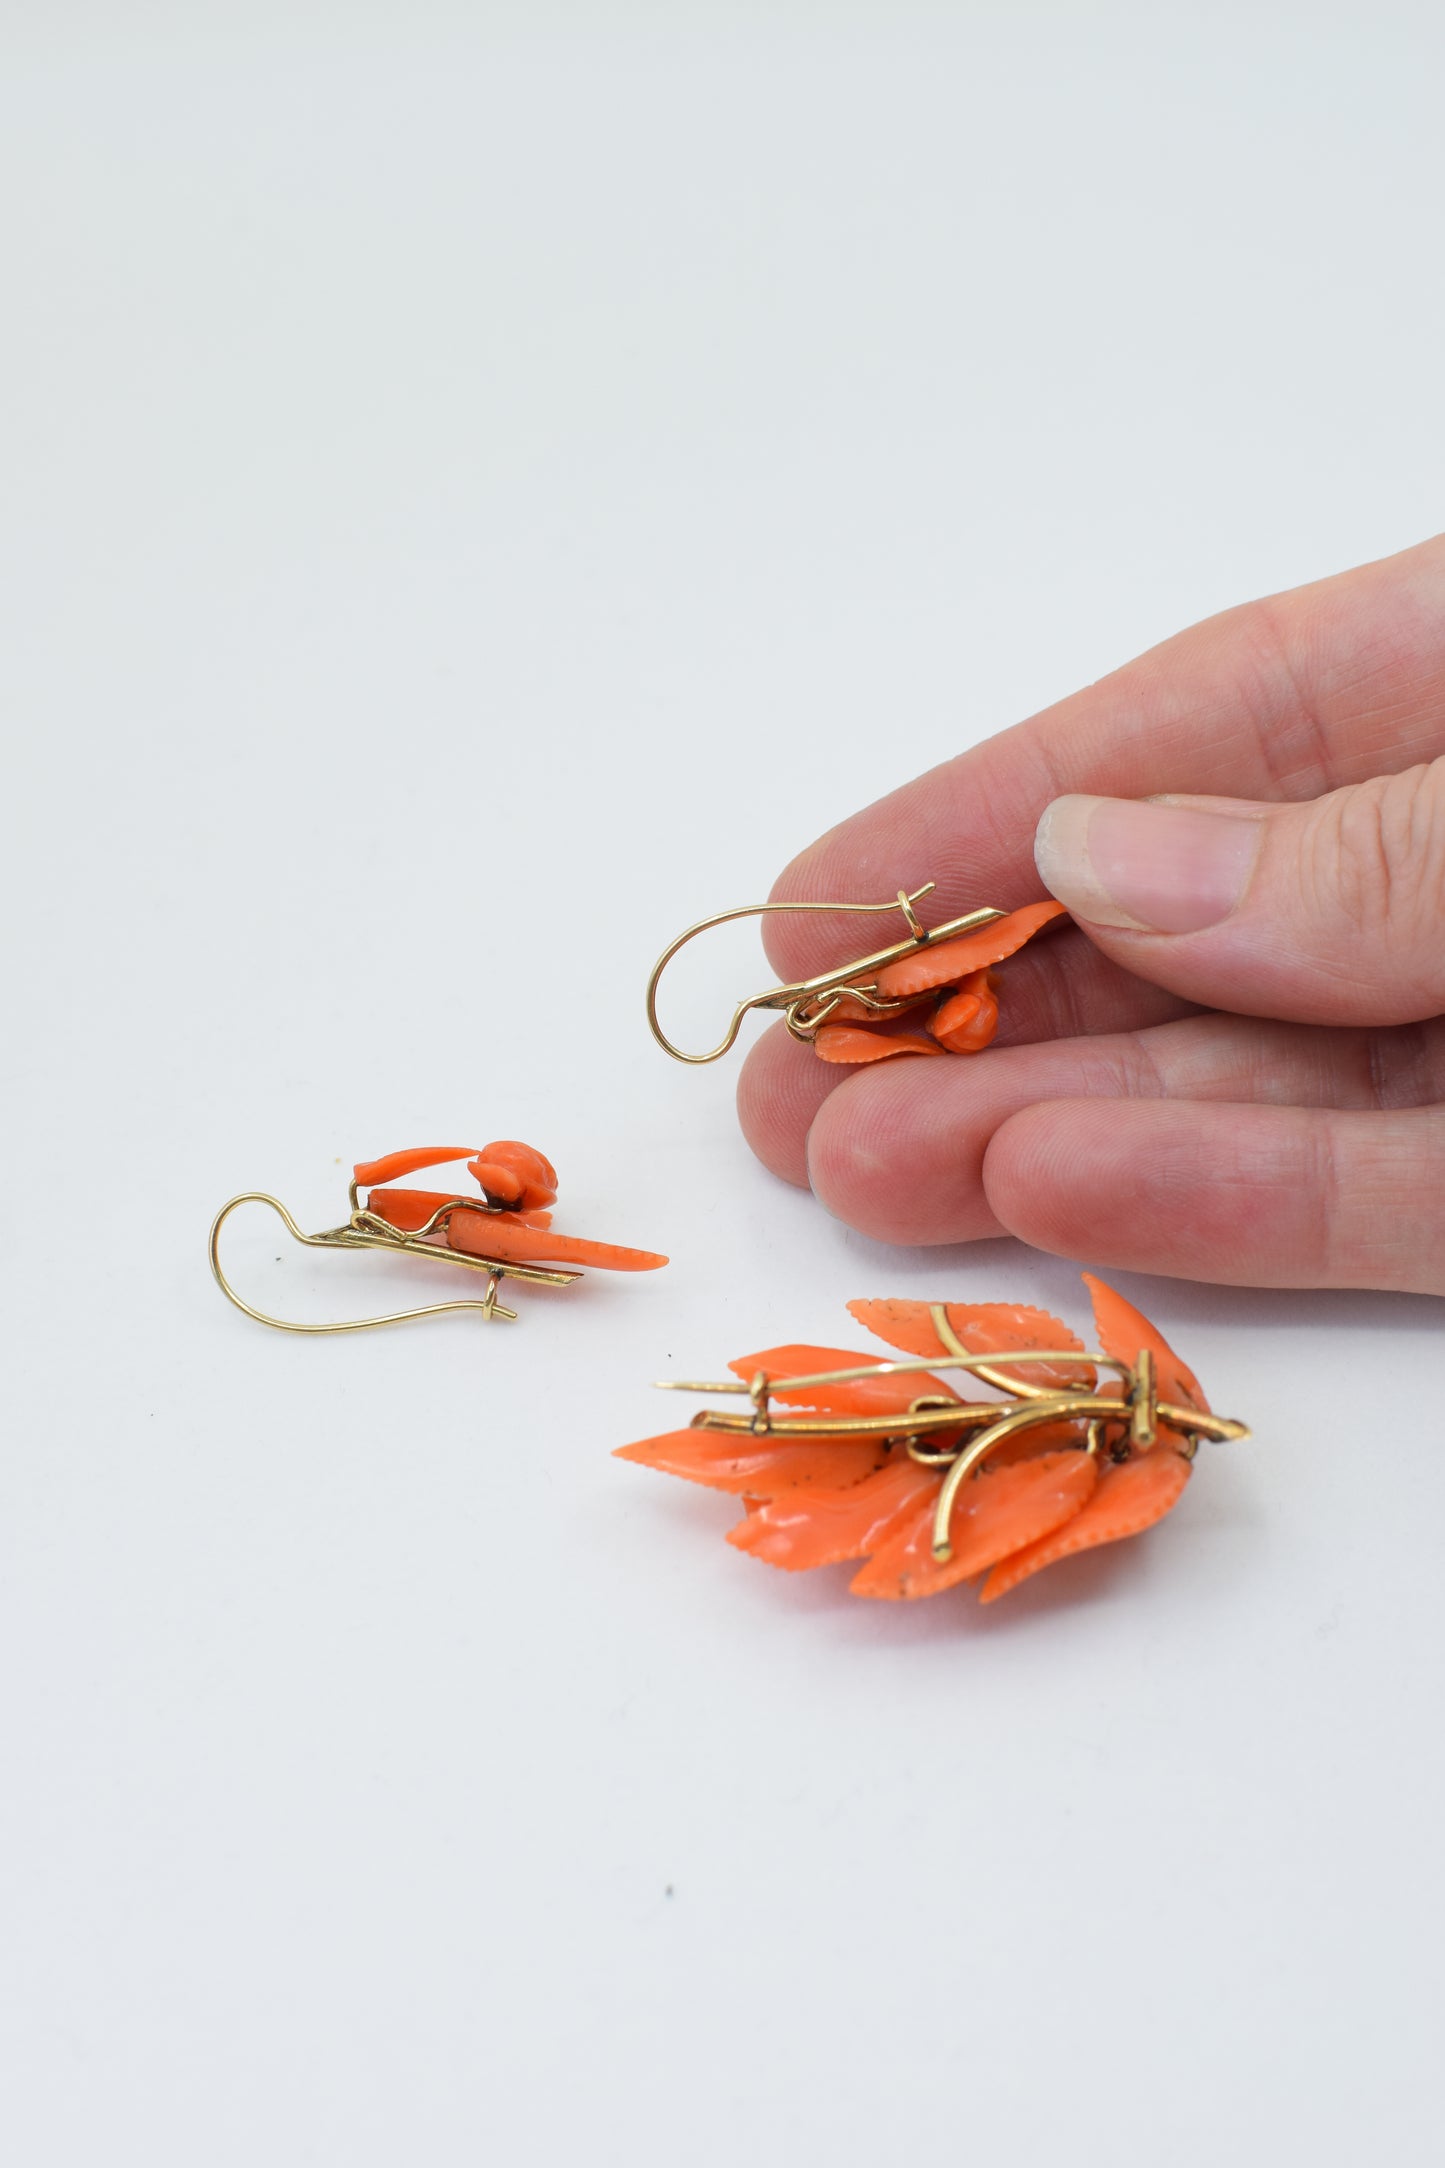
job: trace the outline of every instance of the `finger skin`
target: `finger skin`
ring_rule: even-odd
[[[828,833],[789,865],[773,891],[774,899],[877,901],[899,888],[939,883],[923,908],[930,924],[985,903],[1012,910],[1040,894],[1031,851],[1036,825],[1047,803],[1068,792],[1129,796],[1183,793],[1276,801],[1314,798],[1340,786],[1402,771],[1445,752],[1445,541],[1444,535],[1399,555],[1287,593],[1236,608],[1184,632],[1096,684],[906,785]],[[768,953],[782,978],[802,977],[858,952],[857,920],[774,916],[763,922]]]
[[[1445,1295],[1445,1107],[1390,1113],[1136,1101],[1123,1106],[1084,1100],[1036,1104],[1005,1122],[989,1143],[982,1172],[986,1196],[1000,1226],[1039,1248],[1067,1256],[1086,1255],[1106,1266],[1255,1287],[1362,1287]]]
[[[1214,1015],[1198,1015],[1147,1030],[992,1051],[975,1062],[897,1063],[891,1075],[862,1073],[814,1109],[803,1163],[812,1187],[830,1212],[874,1239],[915,1245],[957,1242],[1019,1231],[1001,1220],[985,1179],[985,1164],[999,1130],[1034,1104],[1064,1100],[1226,1102],[1241,1112],[1249,1103],[1375,1112],[1426,1106],[1445,1096],[1445,1021],[1401,1032],[1335,1031]],[[757,1147],[765,1108],[784,1103],[777,1087],[759,1105]],[[788,1139],[803,1110],[796,1099],[787,1107]],[[1104,1106],[1105,1121],[1123,1119],[1115,1107]],[[1087,1241],[1075,1254],[1101,1256]]]
[[[1258,839],[1243,896],[1219,922],[1188,933],[1159,932],[1091,921],[1084,928],[1101,950],[1126,968],[1201,1004],[1312,1023],[1349,1025],[1411,1023],[1445,1012],[1445,761],[1443,757],[1400,773],[1369,779],[1301,805],[1269,806],[1171,796],[1168,807],[1119,808],[1129,822],[1162,823],[1194,811],[1210,817],[1199,825]],[[1070,798],[1046,813],[1046,824],[1069,807],[1079,806],[1086,826],[1091,800]],[[1077,908],[1077,899],[1065,886],[1060,893]]]
[[[771,1172],[798,1188],[809,1188],[808,1139],[816,1115],[831,1094],[857,1080],[860,1074],[820,1061],[810,1047],[800,1044],[781,1022],[769,1029],[750,1051],[738,1078],[737,1107],[740,1126],[752,1151]],[[900,1061],[898,1070],[911,1065]]]
[[[738,1089],[743,1128],[764,1161],[791,1181],[810,1180],[829,1210],[883,1240],[942,1243],[1010,1231],[1044,1247],[1127,1266],[1248,1284],[1396,1286],[1442,1292],[1440,1135],[1439,1024],[1428,1021],[1434,985],[1374,1005],[1367,973],[1347,1006],[1294,1007],[1324,1020],[1417,1015],[1417,1029],[1331,1032],[1191,1015],[1193,1004],[1253,1008],[1239,973],[1157,972],[1140,949],[1155,937],[1091,930],[1099,960],[1154,972],[1179,1000],[1172,1010],[1143,982],[1078,961],[1074,929],[1011,961],[998,1045],[984,1055],[823,1076],[807,1050],[769,1035],[752,1053]],[[1013,910],[1040,894],[1031,841],[1043,807],[1065,793],[1251,798],[1275,806],[1394,776],[1445,754],[1445,536],[1395,557],[1197,625],[1094,686],[883,799],[812,845],[779,879],[775,898],[870,900],[936,880],[923,914],[930,924],[985,902]],[[846,919],[769,919],[768,950],[781,976],[806,976],[859,951]],[[1170,1017],[1201,1028],[1172,1042],[1147,1028]],[[1169,1169],[1185,1204],[1157,1195]],[[1279,1006],[1278,981],[1259,1011]]]

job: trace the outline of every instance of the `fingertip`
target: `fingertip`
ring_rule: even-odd
[[[981,1146],[958,1108],[959,1066],[967,1057],[952,1057],[946,1064],[905,1058],[852,1075],[818,1110],[806,1140],[810,1185],[830,1213],[870,1238],[892,1244],[922,1246],[986,1238],[1002,1231],[984,1200],[980,1178]]]
[[[980,1179],[990,1209],[1009,1232],[1038,1249],[1057,1255],[1092,1258],[1111,1265],[1133,1262],[1105,1254],[1099,1243],[1107,1241],[1106,1222],[1115,1215],[1112,1196],[1097,1194],[1106,1177],[1096,1162],[1107,1141],[1099,1137],[1101,1106],[1091,1102],[1047,1101],[1022,1108],[1003,1119],[989,1139],[983,1154]],[[1108,1109],[1115,1118],[1127,1120],[1128,1109],[1122,1105]],[[1082,1105],[1084,1119],[1074,1118]]]
[[[748,1052],[737,1085],[737,1116],[746,1141],[763,1164],[775,1175],[795,1186],[809,1188],[807,1136],[819,1108],[840,1081],[840,1072],[819,1061],[810,1048],[800,1044],[781,1022],[770,1029]]]
[[[1013,1113],[995,1129],[985,1150],[981,1180],[989,1206],[1007,1231],[1040,1250],[1115,1268],[1226,1284],[1292,1286],[1350,1284],[1331,1261],[1318,1162],[1330,1115],[1291,1108],[1161,1101],[1076,1099],[1039,1102]]]

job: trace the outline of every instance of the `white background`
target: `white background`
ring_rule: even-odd
[[[770,1575],[723,1544],[730,1504],[607,1457],[677,1416],[647,1386],[780,1337],[838,1338],[853,1294],[1034,1299],[1086,1321],[1074,1268],[1012,1246],[893,1255],[852,1237],[749,1160],[730,1112],[734,1070],[674,1068],[646,1040],[641,985],[663,940],[703,911],[752,899],[822,825],[1212,609],[1409,544],[1441,526],[1445,30],[1438,5],[919,6],[3,5],[0,53],[0,671],[11,976],[0,1534],[0,2146],[18,2168],[525,2163],[1433,2161],[1441,1917],[1441,1305],[1412,1297],[1260,1294],[1126,1280],[1257,1442],[1208,1454],[1181,1512],[1145,1542],[1058,1571],[996,1608],[860,1604],[838,1574]],[[522,1297],[523,1320],[309,1342],[263,1333],[220,1302],[203,1263],[209,1214],[239,1187],[276,1188],[313,1227],[343,1214],[343,1161],[438,1135],[535,1138],[558,1162],[569,1229],[672,1251],[668,1273]],[[259,1297],[322,1315],[426,1290],[366,1259],[306,1260],[257,1221],[236,1224],[235,1271]],[[674,1015],[700,1032],[765,976],[752,933],[695,960]]]

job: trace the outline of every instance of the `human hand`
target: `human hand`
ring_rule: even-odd
[[[1069,699],[892,793],[822,837],[779,878],[774,899],[867,901],[935,879],[934,920],[989,902],[1011,910],[1050,888],[1079,921],[1010,959],[999,1041],[983,1055],[892,1059],[855,1074],[828,1067],[776,1025],[751,1052],[738,1088],[741,1126],[763,1162],[866,1234],[894,1243],[941,1244],[1010,1233],[1046,1250],[1111,1266],[1239,1284],[1373,1287],[1445,1294],[1445,535],[1393,558],[1207,620]],[[813,974],[848,952],[835,920],[779,916],[764,921],[768,955],[786,980]]]

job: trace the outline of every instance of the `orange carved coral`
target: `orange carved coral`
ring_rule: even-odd
[[[947,1051],[941,1044],[922,1031],[903,1025],[881,1025],[874,1029],[830,1022],[820,1027],[813,1037],[814,1049],[819,1058],[832,1063],[858,1065],[906,1054],[934,1055]]]
[[[1097,1481],[1095,1459],[1084,1451],[1065,1449],[996,1469],[986,1468],[966,1488],[952,1522],[952,1556],[941,1563],[933,1555],[932,1540],[937,1481],[911,1521],[891,1532],[850,1584],[855,1594],[884,1598],[909,1599],[940,1592],[960,1582],[972,1580],[1012,1554],[1043,1539],[1083,1511]]]
[[[365,1208],[392,1227],[455,1252],[511,1263],[595,1267],[617,1271],[655,1270],[669,1261],[662,1254],[553,1233],[548,1209],[556,1196],[556,1172],[541,1152],[512,1139],[482,1146],[420,1147],[393,1153],[354,1168],[357,1187],[369,1189]],[[477,1193],[419,1191],[392,1186],[398,1177],[462,1159],[479,1188]]]
[[[1213,1416],[1193,1374],[1143,1316],[1107,1285],[1085,1275],[1093,1297],[1099,1351],[1126,1370],[1121,1381],[1101,1381],[1081,1341],[1057,1318],[1023,1305],[933,1305],[905,1300],[857,1301],[848,1306],[857,1320],[912,1360],[911,1367],[837,1348],[788,1342],[730,1364],[753,1396],[751,1417],[705,1413],[689,1428],[619,1449],[619,1457],[742,1496],[746,1510],[727,1538],[737,1550],[789,1572],[860,1560],[849,1587],[862,1597],[912,1601],[982,1577],[985,1603],[1067,1556],[1141,1532],[1173,1509],[1187,1485],[1198,1436],[1246,1436],[1243,1426]],[[1011,1395],[1001,1400],[966,1399],[924,1365],[958,1363],[960,1347],[989,1366],[987,1385]],[[994,1440],[992,1430],[1002,1417],[1024,1425]],[[1047,1351],[1049,1361],[1020,1362],[1028,1350]],[[862,1378],[827,1375],[869,1366]]]
[[[861,1064],[902,1054],[979,1052],[993,1041],[998,1027],[998,1000],[991,966],[1004,961],[1065,912],[1063,905],[1051,900],[1025,907],[966,934],[920,949],[879,968],[867,981],[856,981],[873,998],[907,1006],[881,1018],[867,1000],[845,994],[831,1007],[827,1020],[814,1034],[815,1052],[832,1063]]]

